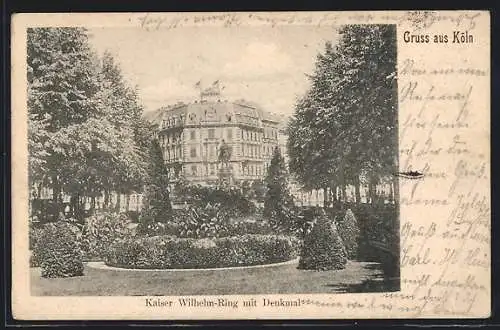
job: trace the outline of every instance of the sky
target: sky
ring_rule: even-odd
[[[267,111],[292,115],[296,99],[305,93],[310,83],[306,75],[312,73],[317,54],[324,50],[325,41],[335,42],[336,34],[332,27],[296,26],[281,26],[279,27],[187,27],[149,31],[137,27],[117,28],[96,28],[90,29],[91,42],[98,53],[111,52],[120,66],[124,76],[132,86],[137,86],[146,111],[151,111],[180,101],[189,102],[199,98],[199,91],[194,85],[201,80],[201,87],[208,87],[218,79],[224,87],[221,98],[231,100],[243,98],[261,105]]]

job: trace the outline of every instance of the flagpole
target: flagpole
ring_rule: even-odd
[[[198,89],[199,93],[200,101],[202,101],[202,95],[201,80],[200,80],[195,84],[195,88]]]

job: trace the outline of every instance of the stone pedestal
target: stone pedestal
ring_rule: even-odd
[[[230,167],[226,165],[222,165],[218,172],[218,176],[221,183],[230,184],[232,184],[234,180],[233,177],[232,169]]]

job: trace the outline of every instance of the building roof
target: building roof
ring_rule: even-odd
[[[234,123],[258,127],[262,126],[262,121],[269,121],[274,123],[280,127],[282,118],[278,115],[265,111],[262,107],[255,103],[240,99],[233,101],[222,100],[212,101],[197,101],[190,103],[179,103],[174,105],[163,107],[159,109],[145,114],[145,118],[154,123],[160,124],[165,121],[169,126],[181,124],[185,126],[203,124],[221,124],[233,122]]]

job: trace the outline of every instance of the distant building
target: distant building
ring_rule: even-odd
[[[158,124],[157,136],[161,145],[165,162],[172,170],[172,184],[182,177],[193,184],[211,185],[220,180],[222,171],[230,172],[233,183],[264,181],[275,147],[279,147],[287,165],[288,163],[287,140],[288,136],[287,131],[288,117],[266,111],[255,103],[244,100],[229,101],[221,99],[219,85],[200,91],[200,100],[163,107],[154,112],[147,114],[148,119]],[[290,190],[298,205],[323,205],[323,190],[315,190],[306,192],[290,177]],[[222,145],[230,151],[227,163],[220,162],[220,154]]]
[[[282,132],[282,124],[279,117],[263,110],[257,105],[243,100],[235,101],[220,100],[220,93],[210,90],[201,92],[199,101],[186,104],[182,103],[172,106],[161,108],[154,114],[155,120],[158,124],[158,138],[162,147],[166,164],[173,169],[173,179],[182,177],[191,182],[204,185],[216,183],[220,175],[223,166],[231,173],[231,179],[235,181],[254,181],[261,180],[265,177],[273,150],[277,146],[283,147],[283,139],[279,136]],[[223,164],[220,159],[221,146],[225,146],[229,153],[227,163]]]

